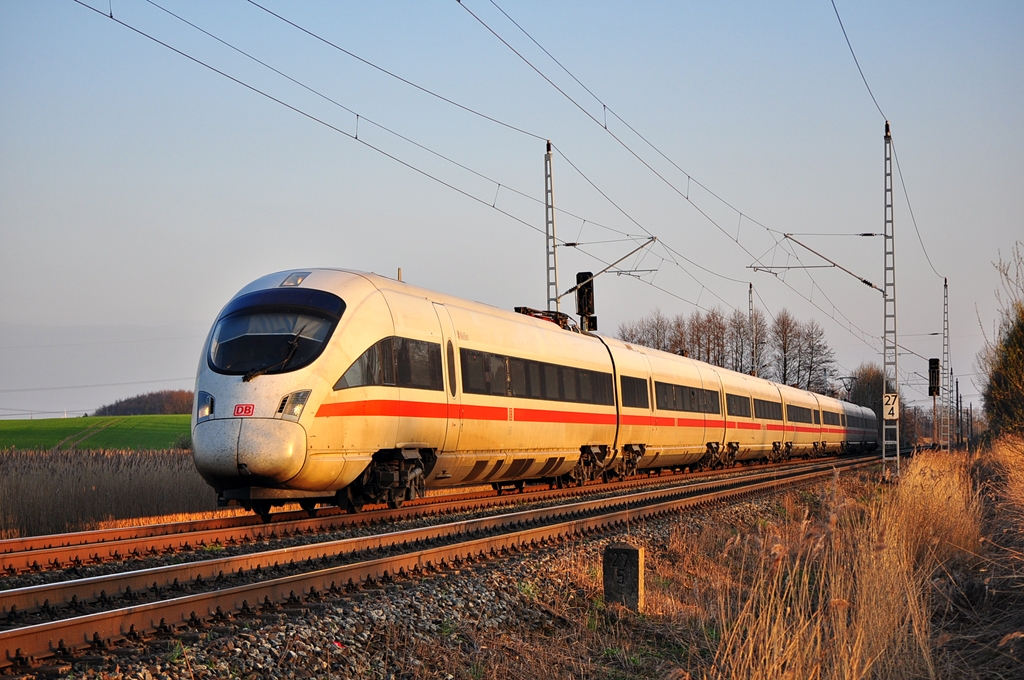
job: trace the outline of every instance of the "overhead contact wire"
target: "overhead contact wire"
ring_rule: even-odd
[[[888,121],[869,85],[849,38],[834,0],[830,0],[839,24],[853,59],[864,84],[879,113],[886,122]],[[904,179],[901,171],[895,147],[893,144],[893,154],[897,170],[914,227],[921,247],[927,261],[934,274],[940,278],[944,278],[936,269],[930,259],[918,227]]]
[[[499,189],[504,188],[519,196],[540,204],[544,202],[531,195],[496,180],[414,140],[357,112],[325,94],[311,87],[197,25],[151,0],[144,0],[155,7],[240,54],[259,64],[330,103],[380,129],[426,152],[489,182],[496,184]],[[588,222],[597,227],[629,237],[633,235],[581,217],[567,210],[556,208],[558,213]],[[359,138],[357,133],[353,138]]]
[[[461,0],[456,1],[477,21],[541,77],[578,108],[589,118],[600,126],[629,153],[687,202],[730,240],[737,244],[755,262],[763,266],[763,262],[759,259],[733,235],[690,199],[689,192],[683,192],[642,158],[627,144],[593,116],[573,98],[555,84],[534,65],[499,35],[485,22],[468,8]],[[630,130],[639,137],[674,167],[687,177],[688,183],[692,181],[733,211],[766,230],[779,246],[779,240],[776,235],[783,232],[771,229],[760,222],[747,216],[730,203],[695,179],[617,114],[559,62],[552,57],[555,62],[601,104],[606,112],[610,112]],[[830,314],[811,299],[801,293],[781,277],[776,277],[792,291],[835,321],[840,321],[835,316],[837,311],[849,325],[844,327],[862,342],[874,349],[863,337],[872,337],[854,324],[829,300],[834,309]],[[550,55],[531,35],[516,22],[509,17],[513,24],[548,55]],[[821,290],[812,277],[808,274],[814,286]],[[499,8],[503,15],[508,16],[506,12]],[[854,327],[862,335],[853,332]],[[496,6],[495,0],[490,1]]]
[[[304,117],[357,142],[407,168],[446,187],[462,195],[486,206],[533,230],[543,234],[543,230],[504,210],[493,206],[488,202],[397,157],[370,143],[284,101],[178,49],[115,17],[109,16],[80,0],[72,0],[78,4],[105,17],[134,32],[240,85],[245,88],[270,100]]]
[[[302,32],[362,63],[428,95],[434,97],[466,112],[484,119],[501,126],[541,141],[547,141],[546,137],[533,133],[495,118],[450,99],[425,87],[419,85],[362,57],[353,53],[323,37],[252,0],[246,0],[251,4]]]

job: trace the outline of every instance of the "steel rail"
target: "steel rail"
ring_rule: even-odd
[[[489,517],[466,520],[368,536],[355,537],[259,552],[137,570],[0,591],[0,611],[8,620],[42,610],[47,611],[64,607],[79,607],[95,601],[108,602],[119,600],[148,599],[147,591],[160,592],[170,587],[181,588],[198,580],[199,586],[223,576],[314,560],[335,559],[343,555],[418,543],[533,522],[586,513],[608,506],[649,503],[656,500],[722,489],[744,483],[745,477],[734,477],[695,484],[680,484],[608,499],[595,499],[551,507],[533,509]],[[817,462],[794,469],[765,471],[759,478],[777,478],[832,465],[828,463]]]
[[[0,540],[0,555],[66,546],[95,544],[136,537],[153,536],[257,525],[264,526],[311,519],[308,512],[301,510],[273,513],[268,523],[255,514],[132,526],[6,539]],[[558,491],[573,493],[585,493],[599,490],[620,488],[624,485],[642,485],[678,476],[674,474],[651,476],[641,473],[629,479],[608,484],[589,483],[583,487],[574,487],[555,490],[542,489],[537,483],[526,494],[504,495],[491,490],[430,496],[406,502],[402,508],[428,506],[440,502],[472,501],[483,498],[500,499],[499,503],[513,503],[527,495],[554,493]],[[350,515],[334,506],[316,509],[315,518],[322,519]],[[756,469],[792,466],[807,462],[808,459],[796,459],[784,462],[761,464]],[[365,511],[356,517],[370,516],[375,512],[387,514],[384,504],[365,506]],[[704,470],[687,474],[690,479],[730,472],[728,470]],[[818,461],[843,459],[834,455],[828,458],[812,459]]]
[[[521,549],[555,540],[563,540],[613,528],[638,519],[657,516],[716,501],[732,499],[824,477],[846,470],[875,465],[879,462],[874,459],[864,462],[851,461],[829,469],[809,472],[795,471],[784,478],[767,481],[745,478],[747,483],[731,488],[601,514],[437,547],[238,586],[0,632],[0,645],[6,650],[0,666],[29,666],[35,658],[68,654],[83,647],[105,648],[115,638],[134,637],[156,630],[172,631],[179,625],[202,626],[205,620],[221,620],[230,612],[249,612],[259,602],[318,601],[326,591],[336,595],[359,584],[371,584]]]
[[[354,525],[401,520],[438,514],[582,495],[674,482],[677,476],[635,478],[609,484],[530,492],[505,496],[487,492],[428,497],[397,510],[385,509],[356,514],[338,513],[311,518],[302,511],[300,518],[264,524],[254,517],[240,517],[247,522],[218,526],[218,520],[202,520],[189,524],[185,531],[175,531],[176,523],[138,527],[137,533],[132,527],[70,534],[59,544],[0,553],[0,570],[9,574],[115,561],[130,557],[152,556],[211,545],[270,540],[303,534],[324,533],[340,530]],[[685,476],[688,481],[711,475],[731,474],[757,474],[754,470],[773,469],[789,469],[808,464],[808,458],[778,466],[710,471]],[[62,539],[62,535],[43,536],[39,543]],[[82,543],[76,536],[101,539]],[[813,464],[836,459],[809,459]]]

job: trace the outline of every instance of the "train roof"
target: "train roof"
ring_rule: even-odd
[[[425,288],[375,273],[339,268],[296,268],[281,271],[263,276],[242,288],[233,298],[255,291],[281,286],[286,279],[297,274],[305,274],[296,286],[322,289],[338,294],[344,299],[343,292],[354,292],[353,278],[363,280],[375,289],[381,291],[394,291],[409,295],[420,296],[439,303],[457,305],[471,310],[548,330],[559,325],[548,320]],[[807,395],[826,396],[774,382],[765,378],[752,376],[691,358],[686,358],[695,364],[750,380],[762,381],[785,392],[798,391]],[[648,347],[625,342],[614,337],[591,333],[600,337],[610,344],[650,354],[657,354],[677,360],[683,358],[678,355]],[[868,408],[832,397],[825,397],[841,404],[846,413],[873,412]],[[568,334],[574,331],[565,330]]]

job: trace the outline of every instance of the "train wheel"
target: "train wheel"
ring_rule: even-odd
[[[317,513],[317,502],[309,500],[304,500],[299,503],[300,507],[305,511],[310,518],[316,517]]]
[[[252,510],[259,515],[264,523],[270,522],[271,518],[271,506],[270,501],[262,500],[252,501]]]
[[[364,497],[360,494],[353,494],[350,489],[344,494],[339,491],[338,506],[349,514],[357,514],[361,512],[366,501]]]
[[[387,498],[387,504],[390,509],[397,509],[401,508],[405,500],[404,495],[405,495],[404,490],[398,491],[392,489],[388,491]]]

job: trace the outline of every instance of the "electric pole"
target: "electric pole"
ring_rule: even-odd
[[[750,374],[755,377],[757,376],[757,346],[756,327],[754,319],[753,294],[753,285],[751,281],[748,288],[748,309],[749,307],[748,317],[750,329],[751,347],[751,369]]]
[[[547,311],[560,311],[557,266],[555,223],[555,215],[553,193],[552,158],[552,147],[551,142],[547,140],[547,150],[545,156],[545,194],[546,216],[546,264],[547,286]]]
[[[892,149],[890,126],[887,120],[885,124],[884,147],[884,289],[883,295],[884,307],[883,361],[884,371],[883,396],[883,447],[882,451],[883,465],[889,461],[895,461],[896,474],[900,474],[899,429],[898,362],[893,220]]]
[[[949,453],[950,447],[950,423],[951,391],[951,382],[952,370],[950,364],[949,339],[948,304],[948,279],[944,279],[943,333],[943,353],[942,364],[943,370],[941,427],[941,447]]]

